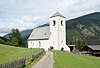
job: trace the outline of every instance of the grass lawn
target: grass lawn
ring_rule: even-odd
[[[43,50],[41,49],[31,49],[18,47],[11,46],[5,45],[0,44],[0,64],[8,62],[19,59],[25,57],[26,57],[26,65],[28,65],[32,63],[31,61],[31,57],[33,53],[36,54],[40,52],[41,51]]]
[[[79,55],[65,52],[59,51],[53,51],[54,59],[55,63],[54,64],[54,68],[100,68],[100,56],[99,58],[97,57],[89,56]]]

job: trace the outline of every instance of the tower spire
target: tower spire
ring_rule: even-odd
[[[57,12],[50,17],[50,18],[58,16],[65,18],[64,16],[57,11]]]

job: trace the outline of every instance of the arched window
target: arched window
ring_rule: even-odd
[[[32,41],[31,44],[32,46]]]
[[[32,44],[34,48],[34,41]]]
[[[61,19],[61,26],[63,26],[63,21]]]
[[[41,42],[39,40],[39,47],[41,47]]]
[[[53,20],[53,26],[55,26],[56,22],[57,21]]]

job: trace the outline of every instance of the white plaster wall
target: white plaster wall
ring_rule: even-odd
[[[40,47],[45,49],[45,51],[49,51],[48,50],[49,47],[50,49],[49,40],[44,40],[46,41],[42,40],[41,43],[42,46]]]
[[[33,42],[32,41],[28,41],[28,48],[32,48],[32,44]]]
[[[59,35],[59,49],[60,51],[62,47],[63,47],[65,51],[70,51],[70,49],[66,44],[66,27],[65,18],[59,17],[59,27],[58,25],[59,29],[59,33],[58,31]],[[64,21],[62,22],[63,26],[61,25],[61,21]]]
[[[53,46],[55,50],[61,50],[62,46],[64,48],[64,50],[69,51],[70,51],[70,49],[67,45],[66,47],[66,30],[65,26],[66,26],[65,22],[65,18],[57,16],[57,17],[50,18],[50,30],[51,34],[50,41],[50,46]],[[57,21],[56,22],[55,26],[53,26],[53,20]],[[63,25],[62,27],[61,22],[62,21],[64,22],[62,23]]]
[[[50,31],[51,35],[49,41],[50,39],[50,46],[53,46],[55,50],[58,50],[58,23],[57,25],[58,21],[58,17],[52,17],[54,18],[50,18]],[[56,23],[54,27],[53,25],[53,22],[55,19]]]
[[[58,33],[59,37],[58,35],[59,39],[59,50],[61,50],[61,46],[65,45],[65,41],[66,43],[65,38],[66,38],[65,33],[65,18],[59,17],[58,26],[58,31],[59,29]],[[62,22],[63,26],[61,25],[61,21],[64,21]]]
[[[49,45],[49,40],[34,40],[32,41],[28,41],[28,48],[43,48],[46,52],[50,46]],[[40,43],[39,44],[39,42],[40,42]],[[40,46],[40,44],[41,44],[41,45]]]

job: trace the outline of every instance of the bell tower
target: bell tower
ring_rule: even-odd
[[[65,50],[70,51],[69,47],[66,45],[66,30],[65,17],[58,12],[57,12],[51,16],[50,19],[50,34],[51,32],[50,41],[50,46],[53,46],[55,50],[61,50],[63,48]]]

